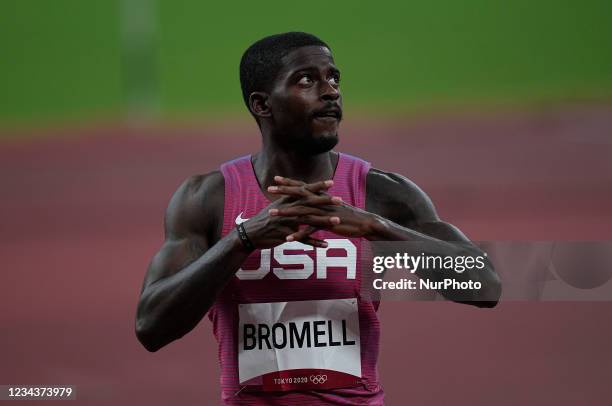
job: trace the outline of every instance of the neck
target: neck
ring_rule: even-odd
[[[274,176],[281,176],[309,183],[323,180],[332,179],[337,164],[338,156],[336,152],[330,151],[315,155],[303,155],[296,151],[291,151],[283,150],[265,144],[260,152],[253,156],[253,164],[256,176],[259,183],[263,190],[266,190],[268,186],[277,185],[274,181]]]

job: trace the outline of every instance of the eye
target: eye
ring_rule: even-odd
[[[312,79],[310,75],[305,74],[300,76],[298,81],[297,84],[307,86],[313,83]]]
[[[330,77],[329,81],[332,86],[339,86],[340,82],[340,76],[338,75],[332,75],[334,76]]]

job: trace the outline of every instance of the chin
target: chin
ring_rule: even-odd
[[[299,146],[301,151],[308,153],[310,155],[315,155],[323,153],[328,152],[334,148],[337,144],[339,140],[337,133],[322,133],[324,134],[315,135],[311,138],[307,139]]]

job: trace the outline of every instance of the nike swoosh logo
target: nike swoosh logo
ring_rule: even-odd
[[[243,213],[242,211],[236,218],[235,221],[236,225],[238,225],[248,220],[248,218],[243,218],[241,217]]]

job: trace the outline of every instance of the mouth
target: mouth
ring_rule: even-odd
[[[337,108],[329,108],[331,109],[326,109],[318,111],[313,114],[313,118],[321,121],[328,122],[338,122],[341,120],[342,116],[341,110]]]

